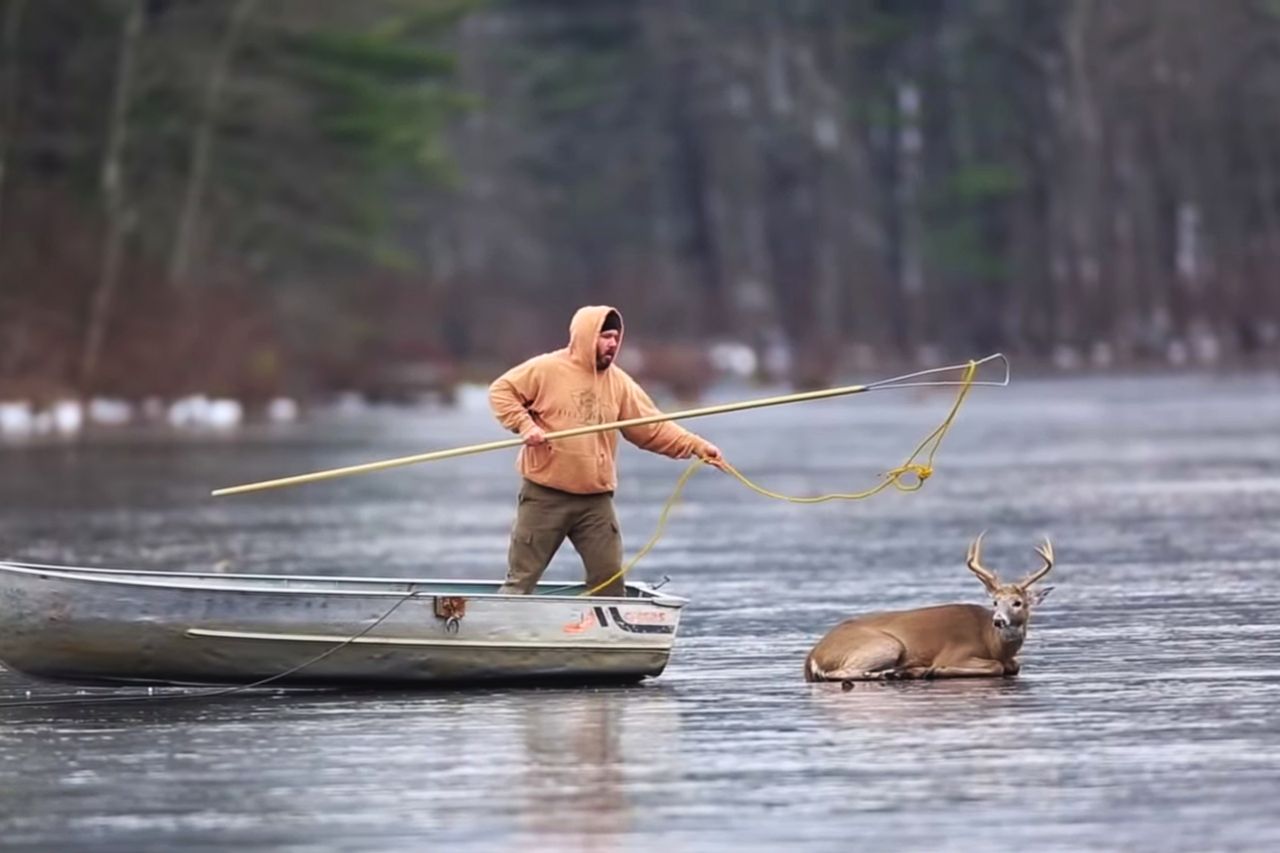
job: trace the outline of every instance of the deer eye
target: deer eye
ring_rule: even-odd
[[[1014,608],[1018,608],[1022,607],[1023,603],[1023,602],[1019,600],[1016,600],[1011,603]]]

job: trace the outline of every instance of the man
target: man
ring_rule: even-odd
[[[509,571],[501,593],[530,594],[567,535],[583,560],[588,588],[594,588],[621,570],[622,542],[612,499],[616,484],[617,430],[611,430],[548,442],[545,435],[550,432],[659,414],[651,399],[632,378],[614,363],[624,335],[621,313],[609,306],[586,306],[577,311],[571,321],[568,347],[536,356],[506,372],[490,385],[490,406],[501,424],[525,439],[516,464],[523,478],[509,552]],[[696,455],[719,467],[724,463],[718,447],[670,421],[622,429],[624,438],[643,449],[680,459]],[[624,583],[619,577],[597,592],[602,595],[623,595]]]

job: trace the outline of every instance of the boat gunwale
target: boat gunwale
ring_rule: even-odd
[[[181,572],[73,567],[0,561],[0,572],[39,576],[49,575],[59,579],[149,588],[228,592],[327,595],[339,596],[418,597],[447,594],[492,600],[515,601],[546,600],[558,602],[583,600],[584,596],[540,593],[521,595],[480,592],[437,592],[430,589],[411,589],[415,585],[447,585],[494,584],[498,582],[469,579],[361,577],[345,576]],[[640,603],[680,610],[688,603],[688,599],[658,592],[645,585],[631,582],[629,586],[645,594],[640,596],[590,596],[593,602]],[[354,589],[253,585],[234,586],[236,579],[247,581],[294,581],[360,585],[398,585],[406,589]],[[150,580],[148,574],[159,578],[180,579],[184,577],[232,581],[232,584],[203,584]],[[566,585],[547,582],[547,586],[562,587]]]

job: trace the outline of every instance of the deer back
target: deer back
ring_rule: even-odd
[[[931,665],[940,660],[970,657],[990,657],[996,651],[990,647],[991,610],[980,605],[957,603],[905,610],[875,613],[849,619],[833,628],[815,647],[815,654],[843,656],[852,650],[852,645],[862,641],[867,636],[864,629],[874,629],[894,637],[905,649],[903,665]]]

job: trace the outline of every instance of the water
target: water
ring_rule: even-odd
[[[663,677],[635,688],[243,695],[197,702],[0,709],[0,845],[7,849],[548,850],[959,850],[986,849],[1267,850],[1280,848],[1280,523],[1280,380],[1277,376],[1035,381],[975,391],[941,450],[937,473],[918,494],[888,493],[865,503],[794,506],[764,499],[710,470],[696,475],[663,540],[635,572],[691,599],[672,663]],[[126,437],[86,445],[0,448],[0,549],[13,559],[124,567],[491,577],[501,574],[516,485],[510,456],[500,453],[253,496],[209,500],[210,488],[500,437],[484,411],[423,410],[351,416],[221,438]],[[968,540],[986,528],[984,562],[1010,576],[1038,565],[1031,547],[1048,534],[1058,554],[1053,593],[1034,616],[1018,679],[837,687],[802,682],[802,658],[831,624],[864,610],[983,599],[963,560]],[[900,460],[947,411],[948,394],[883,393],[692,422],[749,475],[782,492],[863,489]],[[631,552],[649,535],[682,465],[623,447],[619,511]],[[0,674],[0,701],[74,693]],[[581,571],[567,547],[547,578],[573,580]]]

